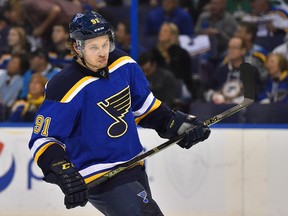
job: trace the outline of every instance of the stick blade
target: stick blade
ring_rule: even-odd
[[[247,98],[252,99],[254,102],[256,94],[255,87],[255,78],[256,68],[250,64],[248,63],[242,63],[240,66],[240,78],[243,84],[244,92],[244,97]]]

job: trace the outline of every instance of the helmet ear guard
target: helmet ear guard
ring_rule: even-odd
[[[75,40],[76,44],[76,48],[79,50],[81,50],[82,49],[84,45],[84,41],[79,40]]]
[[[114,32],[109,22],[108,22],[99,14],[93,11],[87,11],[89,12],[81,13],[77,13],[72,19],[69,25],[69,28],[70,38],[75,40],[76,42],[76,47],[79,49],[83,48],[85,41],[84,43],[85,40],[97,37],[104,35],[108,35],[110,43],[110,50],[108,51],[112,52],[115,48],[115,43]]]

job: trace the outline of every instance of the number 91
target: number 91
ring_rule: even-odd
[[[43,118],[45,117],[41,115],[37,115],[37,116],[35,120],[35,125],[33,130],[35,134],[38,134],[41,130],[41,135],[47,137],[48,135],[48,130],[50,125],[51,119],[50,117]]]

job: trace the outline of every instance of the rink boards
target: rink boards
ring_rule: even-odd
[[[230,125],[212,127],[211,137],[206,141],[193,147],[189,150],[185,150],[175,145],[147,159],[146,164],[154,199],[157,201],[165,216],[271,216],[287,216],[288,210],[288,171],[287,167],[288,161],[288,125],[263,125],[259,126],[243,125],[238,126]],[[66,210],[63,204],[63,196],[61,191],[57,186],[47,184],[42,181],[42,173],[34,163],[27,146],[31,131],[31,127],[21,127],[1,126],[0,132],[0,216],[87,216],[91,215],[98,216],[102,215],[89,204],[84,208],[78,208],[70,210]],[[147,150],[164,142],[154,131],[139,128],[140,139]]]

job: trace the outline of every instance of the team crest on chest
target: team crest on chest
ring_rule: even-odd
[[[108,98],[103,101],[97,103],[98,106],[104,111],[112,118],[116,121],[110,125],[107,131],[107,133],[109,136],[114,138],[122,136],[127,130],[128,126],[124,119],[123,119],[125,115],[129,110],[131,106],[131,99],[129,86],[127,86],[127,87],[119,92]]]

